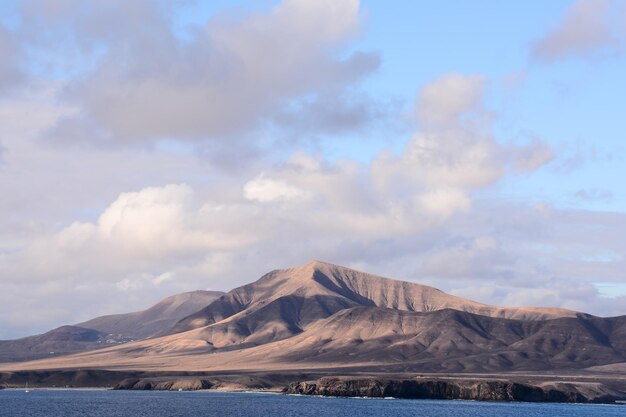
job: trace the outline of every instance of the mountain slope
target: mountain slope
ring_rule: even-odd
[[[302,334],[280,342],[272,347],[273,354],[262,347],[257,348],[259,357],[279,363],[364,363],[371,361],[393,366],[396,371],[473,372],[562,369],[576,369],[600,364],[620,362],[626,358],[626,348],[622,338],[626,328],[626,316],[612,318],[582,317],[532,321],[526,321],[487,317],[449,309],[425,313],[408,312],[388,309],[358,307],[342,311],[308,329]]]
[[[409,373],[430,372],[476,372],[480,373],[585,369],[589,367],[626,361],[626,348],[622,339],[626,328],[626,316],[610,318],[576,317],[529,321],[488,317],[449,309],[426,312],[414,312],[372,307],[353,307],[339,312],[310,326],[298,335],[255,346],[241,344],[220,349],[207,342],[203,328],[50,360],[0,366],[2,370],[99,368],[110,369],[172,371],[250,371],[324,370],[348,368],[365,372]]]
[[[106,335],[94,329],[89,329],[77,326],[63,326],[39,335],[31,336],[19,339],[0,341],[0,361],[5,362],[42,358],[55,356],[61,354],[70,354],[87,350],[100,348],[106,346]]]
[[[187,292],[168,297],[155,305],[145,310],[131,313],[102,316],[76,325],[78,326],[96,330],[106,334],[120,335],[125,338],[140,339],[150,337],[174,324],[179,320],[205,307],[221,296],[223,292],[211,291],[199,291]]]
[[[385,372],[489,372],[581,369],[626,361],[626,317],[603,318],[561,309],[495,307],[449,295],[431,287],[384,278],[321,262],[313,262],[300,267],[270,272],[254,283],[234,289],[198,311],[180,320],[160,336],[65,357],[12,365],[2,365],[4,369],[25,369],[93,367],[115,369],[191,371],[250,370],[338,369],[347,367]]]
[[[162,335],[173,334],[201,328],[197,335],[205,340],[212,347],[229,349],[257,345],[290,337],[300,333],[309,326],[342,310],[354,307],[373,307],[418,312],[426,312],[447,309],[454,309],[486,316],[530,320],[564,317],[575,317],[583,314],[567,310],[551,308],[511,308],[490,306],[447,294],[435,288],[408,282],[385,278],[318,261],[314,261],[302,266],[289,269],[272,271],[253,283],[234,289],[203,309],[183,319]]]
[[[42,334],[14,340],[0,340],[0,361],[5,362],[19,361],[53,357],[96,349],[149,337],[170,326],[182,318],[210,303],[224,293],[209,291],[193,291],[172,296],[143,311],[125,314],[103,316],[72,326],[62,326]]]

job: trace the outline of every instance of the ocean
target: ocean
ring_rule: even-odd
[[[48,416],[71,417],[182,417],[190,416],[199,417],[291,417],[344,416],[413,417],[605,417],[626,415],[626,405],[547,404],[543,403],[494,403],[467,401],[327,398],[258,393],[241,393],[206,391],[186,392],[142,391],[80,390],[55,390],[35,389],[27,393],[22,390],[0,390],[0,417]]]

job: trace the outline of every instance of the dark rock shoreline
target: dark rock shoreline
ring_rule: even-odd
[[[582,386],[574,384],[545,384],[535,385],[505,381],[440,380],[434,379],[397,380],[389,379],[364,378],[350,379],[329,377],[307,382],[298,382],[290,384],[283,392],[287,394],[313,395],[343,397],[389,397],[411,399],[456,399],[486,401],[558,402],[563,403],[614,403],[624,397],[617,392],[613,392],[600,384]]]
[[[552,376],[492,375],[475,376],[463,375],[420,376],[406,375],[361,375],[295,372],[273,373],[260,372],[242,373],[198,372],[163,372],[93,370],[55,370],[0,372],[0,388],[20,388],[27,384],[33,388],[105,388],[119,390],[167,390],[171,391],[220,390],[244,390],[282,392],[286,394],[314,395],[344,397],[390,397],[412,399],[455,399],[491,401],[556,402],[579,403],[623,403],[626,399],[626,379],[602,379],[595,376],[581,377]]]
[[[197,378],[187,379],[163,380],[140,379],[134,378],[127,378],[116,385],[113,389],[116,390],[148,390],[191,391],[209,389],[214,388],[216,384],[210,380]]]

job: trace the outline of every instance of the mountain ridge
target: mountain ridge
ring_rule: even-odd
[[[178,320],[183,317],[212,301],[223,293],[219,292],[198,290],[173,295],[144,310],[128,313],[101,316],[75,325],[64,325],[44,333],[12,340],[0,340],[0,361],[11,361],[28,360],[53,357],[97,349],[112,345],[129,342],[153,336],[161,330],[170,326]]]
[[[290,296],[308,298],[317,297],[318,306],[306,305],[307,308],[326,310],[328,316],[346,307],[358,305],[366,305],[410,311],[432,311],[444,308],[451,308],[483,315],[498,317],[528,319],[540,319],[562,317],[573,317],[584,314],[565,309],[533,307],[495,307],[448,294],[433,287],[369,274],[329,263],[315,260],[299,267],[274,270],[264,275],[257,281],[234,289],[203,309],[181,320],[168,332],[164,332],[159,335],[182,332],[236,318],[242,311],[247,310],[249,314],[281,298]]]
[[[447,294],[432,287],[386,278],[315,260],[299,267],[271,271],[254,282],[234,289],[218,298],[197,312],[183,318],[170,328],[155,337],[108,348],[47,360],[3,366],[14,369],[96,367],[110,369],[209,371],[242,371],[270,369],[328,369],[363,368],[399,372],[508,372],[588,368],[626,361],[626,316],[603,318],[564,309],[490,306]]]
[[[164,328],[169,326],[179,318],[186,316],[210,303],[225,293],[218,291],[197,290],[176,294],[165,298],[147,309],[134,312],[101,316],[78,324],[76,326],[93,329],[107,334],[118,334],[135,339],[141,339],[154,336]]]

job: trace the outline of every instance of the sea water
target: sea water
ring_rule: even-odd
[[[282,395],[278,394],[218,392],[212,391],[188,392],[90,390],[53,390],[35,389],[27,393],[22,390],[0,390],[0,417],[24,416],[97,417],[172,417],[201,416],[214,417],[277,417],[358,416],[396,417],[402,416],[439,417],[592,417],[626,416],[626,405],[598,405],[531,403],[508,403],[460,401],[333,398]]]

